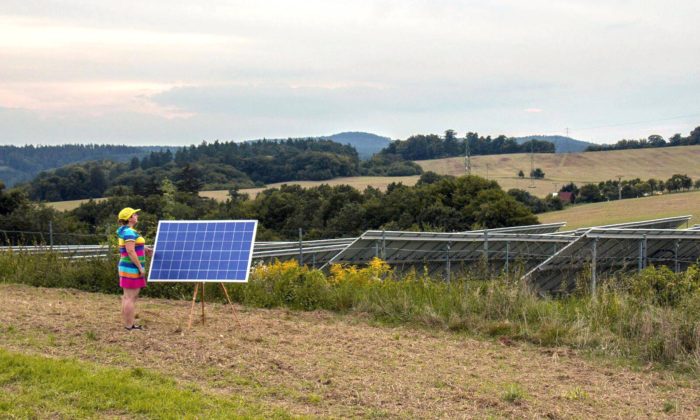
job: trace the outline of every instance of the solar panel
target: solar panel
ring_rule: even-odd
[[[233,221],[224,220],[220,221],[159,221],[148,278],[151,282],[247,282],[258,220],[239,220]]]

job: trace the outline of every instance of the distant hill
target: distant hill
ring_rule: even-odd
[[[363,132],[345,132],[341,133],[335,134],[326,137],[338,143],[352,145],[357,151],[360,159],[364,160],[368,159],[373,155],[389,145],[391,141],[390,138],[379,136],[375,134]]]
[[[581,152],[585,150],[588,146],[594,144],[564,136],[548,135],[531,135],[533,136],[520,137],[516,137],[516,141],[520,144],[533,140],[546,141],[553,143],[555,146],[555,153],[564,153]]]
[[[169,148],[158,146],[137,147],[121,145],[67,144],[66,145],[38,146],[29,145],[25,146],[0,146],[0,180],[9,187],[21,182],[31,180],[42,171],[59,168],[66,165],[88,161],[99,160],[110,160],[118,162],[124,162],[136,157],[141,158],[147,155],[152,151]],[[177,148],[171,148],[174,152]]]
[[[352,146],[356,149],[361,160],[367,160],[373,155],[389,145],[392,141],[390,138],[379,136],[375,134],[364,132],[343,132],[341,133],[324,136],[312,137],[303,137],[303,139],[324,139],[345,145],[348,144]],[[255,142],[263,140],[274,141],[285,141],[291,138],[272,138],[247,140],[244,142]]]

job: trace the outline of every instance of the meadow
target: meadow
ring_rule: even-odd
[[[92,261],[77,265],[47,255],[20,259],[3,254],[0,277],[0,368],[0,413],[12,416],[197,416],[199,412],[218,418],[229,412],[245,417],[455,417],[597,417],[697,417],[700,413],[700,272],[696,267],[681,275],[657,267],[605,284],[594,297],[582,289],[567,297],[539,298],[513,276],[464,276],[448,284],[416,273],[398,277],[379,259],[364,268],[336,266],[327,273],[298,266],[293,262],[256,266],[248,284],[230,286],[242,326],[238,327],[213,284],[207,291],[207,321],[186,329],[191,285],[151,285],[139,305],[139,319],[147,331],[126,333],[119,325],[119,299],[110,261]],[[155,393],[172,396],[172,402],[158,401],[150,412],[145,406]],[[123,396],[143,389],[151,390],[132,402]]]
[[[659,218],[687,215],[694,215],[688,225],[700,224],[700,191],[689,192],[646,197],[616,201],[585,204],[572,206],[560,211],[550,212],[536,215],[541,223],[548,223],[566,221],[567,225],[564,229],[572,229],[618,223],[638,221]]]

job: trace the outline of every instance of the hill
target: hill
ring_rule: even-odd
[[[475,156],[471,158],[472,173],[496,181],[505,189],[516,188],[525,189],[538,196],[543,197],[555,191],[565,183],[573,182],[579,185],[614,179],[621,175],[623,179],[645,179],[653,178],[666,180],[674,174],[686,174],[694,180],[700,179],[700,146],[681,146],[668,148],[623,150],[603,152],[589,152],[562,154],[534,154],[534,166],[542,169],[545,173],[545,178],[540,180],[520,179],[516,176],[520,169],[529,174],[530,166],[530,154],[522,154]],[[426,171],[458,176],[465,173],[464,157],[442,159],[415,161]]]
[[[66,165],[95,160],[111,160],[117,162],[125,162],[135,157],[141,158],[153,151],[169,148],[157,146],[138,147],[122,145],[93,145],[65,144],[67,145],[43,146],[35,146],[31,145],[19,147],[10,145],[0,146],[0,179],[9,187],[21,182],[30,180],[43,171],[59,168]]]
[[[550,135],[530,135],[532,136],[516,137],[517,144],[522,144],[534,140],[545,141],[553,143],[555,146],[555,153],[562,153],[583,152],[589,146],[593,144],[591,143],[564,136]]]
[[[339,143],[344,144],[348,144],[354,147],[357,151],[360,159],[364,160],[368,159],[373,155],[389,145],[391,141],[389,138],[370,133],[362,132],[344,132],[325,137]]]
[[[362,132],[342,132],[336,134],[314,137],[303,137],[303,139],[328,140],[345,145],[349,145],[353,147],[357,150],[358,155],[361,160],[367,160],[374,154],[386,147],[391,143],[391,138],[380,136],[372,133]],[[261,139],[245,140],[246,143],[253,143],[263,141],[284,142],[291,138],[274,138],[272,139]]]
[[[693,215],[689,225],[700,223],[700,191],[692,192],[671,194],[633,199],[587,204],[573,206],[561,211],[539,214],[538,218],[541,223],[547,223],[567,221],[566,230],[609,224],[629,222],[668,217],[687,215]]]

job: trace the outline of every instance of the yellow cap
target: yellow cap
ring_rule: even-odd
[[[134,214],[140,211],[140,209],[135,209],[128,207],[126,207],[120,211],[118,216],[118,220],[123,220],[125,221],[129,219]]]

